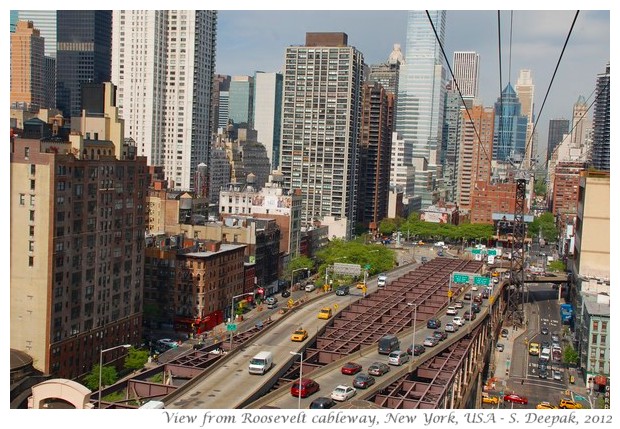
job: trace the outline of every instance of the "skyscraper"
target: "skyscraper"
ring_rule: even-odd
[[[537,144],[537,135],[533,135],[535,129],[533,129],[535,120],[534,113],[534,93],[535,87],[531,75],[531,70],[527,69],[521,69],[514,89],[521,104],[521,114],[527,117],[526,144],[524,155],[524,165],[525,167],[529,166],[532,158],[533,149]]]
[[[44,42],[40,34],[31,21],[18,21],[14,32],[10,36],[10,98],[11,106],[20,107],[27,109],[34,109],[50,107],[45,98],[45,78]]]
[[[40,31],[40,35],[44,38],[45,56],[47,56],[55,59],[57,55],[57,10],[21,10],[16,11],[19,20],[33,21],[35,27]]]
[[[478,98],[479,76],[479,54],[471,51],[459,51],[453,53],[453,61],[452,70],[454,74],[452,89],[457,90],[457,84],[461,94],[465,98]]]
[[[580,95],[573,106],[573,111],[571,129],[571,144],[576,147],[582,147],[586,142],[586,130],[591,129],[591,122],[587,116],[588,108],[584,97]]]
[[[172,189],[192,190],[197,166],[201,163],[209,164],[210,115],[211,95],[215,62],[215,46],[217,11],[175,10],[114,10],[113,35],[112,80],[118,87],[118,103],[120,112],[125,121],[125,136],[135,141],[140,155],[146,156],[149,165],[164,167],[164,173]]]
[[[279,165],[280,147],[280,136],[282,104],[282,74],[278,73],[256,72],[254,78],[254,128],[257,133],[257,141],[265,146],[270,162],[272,169],[277,169]]]
[[[421,166],[428,166],[425,170],[415,169],[415,193],[422,197],[422,208],[432,204],[438,200],[442,174],[440,160],[446,81],[444,63],[440,45],[445,40],[446,11],[428,11],[433,25],[429,21],[425,11],[409,11],[407,26],[407,40],[405,56],[405,63],[401,64],[396,113],[396,131],[405,140],[406,150],[411,153],[412,163]],[[405,190],[405,197],[410,197],[410,190]],[[437,33],[439,42],[436,38],[433,26]]]
[[[286,48],[283,96],[281,162],[280,166],[284,180],[284,187],[292,190],[300,189],[303,197],[302,216],[302,226],[312,226],[314,222],[332,217],[346,224],[344,228],[344,235],[348,238],[353,234],[357,198],[358,144],[361,108],[363,69],[363,55],[355,48],[349,45],[346,33],[307,33],[305,46],[290,46]]]
[[[102,83],[110,81],[111,49],[112,11],[98,10],[57,10],[57,81],[56,104],[66,118],[80,116],[81,84],[86,82],[91,83]]]
[[[500,161],[512,160],[519,163],[524,158],[525,150],[528,118],[521,113],[521,104],[510,82],[502,92],[501,97],[495,104],[495,120],[493,150],[493,159]]]
[[[243,128],[253,128],[253,114],[254,78],[251,76],[232,76],[229,91],[228,119],[233,121],[235,125],[242,125]]]
[[[547,160],[551,159],[551,155],[556,146],[561,143],[565,135],[569,133],[569,119],[551,119],[549,122],[548,138],[547,149]]]
[[[596,100],[594,106],[593,123],[592,162],[592,166],[599,170],[610,171],[610,74],[610,66],[609,62],[606,66],[605,72],[601,73],[597,76],[596,87]]]

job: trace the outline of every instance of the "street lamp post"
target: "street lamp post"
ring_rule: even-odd
[[[412,361],[415,355],[415,334],[416,330],[417,314],[417,306],[415,303],[407,302],[408,307],[409,306],[414,306],[414,311],[413,320],[412,327],[413,325],[412,340]]]
[[[99,408],[101,408],[102,388],[102,376],[103,358],[103,354],[106,352],[117,349],[118,348],[123,348],[127,349],[131,347],[131,344],[122,344],[124,345],[119,345],[109,348],[100,350],[100,356],[99,379],[98,403]]]
[[[300,357],[299,385],[298,394],[298,409],[301,409],[301,398],[302,384],[303,364],[303,351],[301,352],[296,352],[290,351],[291,356],[292,355],[299,355]]]
[[[231,313],[230,318],[231,324],[234,323],[234,316],[235,318],[234,311],[234,300],[237,298],[249,295],[253,295],[253,292],[248,292],[250,293],[245,293],[237,295],[232,297],[231,302]],[[232,349],[233,331],[231,329],[230,334],[230,344],[229,351],[232,351]]]

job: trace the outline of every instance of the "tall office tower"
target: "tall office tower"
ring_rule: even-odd
[[[125,122],[125,136],[135,141],[140,155],[146,156],[148,165],[164,166],[164,173],[172,188],[180,190],[192,190],[197,166],[201,163],[209,164],[210,116],[211,94],[215,64],[215,47],[217,11],[175,10],[115,10],[113,19],[112,68],[112,81],[118,85],[118,105]]]
[[[24,130],[24,137],[11,139],[10,192],[10,247],[12,253],[10,271],[10,346],[32,356],[36,369],[57,377],[74,379],[87,373],[99,362],[101,350],[125,344],[139,345],[141,341],[142,319],[145,213],[147,170],[145,158],[121,159],[114,157],[114,145],[100,126],[104,118],[93,118],[88,140],[76,132],[64,138],[38,122],[35,130]],[[104,357],[106,362],[126,355],[126,350],[110,350]],[[98,140],[92,138],[97,129],[102,132]]]
[[[534,116],[534,93],[535,87],[531,75],[531,70],[525,69],[521,69],[514,89],[521,104],[521,114],[527,117],[526,142],[526,149],[527,153],[524,153],[524,167],[530,166],[534,148],[536,145],[536,136],[532,136],[535,119]]]
[[[376,231],[381,220],[388,215],[388,205],[390,174],[391,137],[392,132],[390,126],[392,121],[388,118],[393,113],[388,99],[396,96],[392,93],[387,91],[378,83],[365,83],[363,87],[360,146],[359,153],[359,169],[357,215],[357,223],[363,225],[365,229]]]
[[[493,160],[506,161],[510,159],[516,162],[522,162],[525,152],[528,118],[521,113],[521,104],[510,82],[502,92],[501,96],[495,104],[495,118],[493,150]]]
[[[56,102],[57,108],[62,111],[65,118],[80,117],[81,83],[101,83],[110,81],[112,15],[112,11],[98,10],[57,10],[57,78]]]
[[[592,165],[595,169],[607,171],[610,171],[610,74],[610,65],[608,62],[605,72],[598,75],[596,83],[596,100],[594,105],[593,122],[593,138],[591,155]]]
[[[549,122],[548,136],[547,151],[547,155],[546,157],[547,161],[551,159],[551,155],[554,149],[561,143],[564,138],[569,132],[569,119],[551,119]]]
[[[475,184],[479,182],[489,183],[492,171],[491,164],[494,130],[494,110],[480,105],[474,105],[467,114],[466,109],[461,109],[461,138],[458,157],[458,204],[461,209],[472,210],[472,198]]]
[[[55,59],[57,54],[57,10],[18,10],[17,13],[19,20],[32,21],[34,25],[40,32],[41,37],[43,37],[45,41],[45,56],[47,56]]]
[[[228,158],[226,149],[224,143],[216,144],[211,151],[211,155],[208,174],[209,178],[208,190],[209,190],[208,198],[211,205],[217,206],[219,202],[219,195],[220,191],[223,187],[231,182],[231,164]]]
[[[386,91],[395,95],[398,93],[398,85],[400,65],[404,60],[401,49],[400,44],[394,44],[394,47],[387,60],[385,63],[370,65],[370,71],[367,80],[371,82],[376,82],[381,84]]]
[[[461,110],[463,107],[463,102],[457,90],[452,87],[453,81],[447,84],[444,119],[442,138],[442,163],[443,177],[446,193],[445,197],[446,201],[456,201],[457,197],[457,183],[458,161],[460,143],[461,121]],[[470,102],[474,99],[468,99]]]
[[[213,80],[211,110],[211,121],[210,119],[212,137],[211,141],[215,141],[217,137],[218,129],[219,128],[225,129],[228,121],[228,92],[230,84],[230,76],[227,75],[215,74]]]
[[[10,34],[10,98],[11,106],[28,110],[50,107],[45,100],[44,74],[45,76],[44,41],[40,34],[31,21],[18,21],[15,32]]]
[[[10,13],[10,31],[11,33],[15,32],[17,26],[17,22],[19,19],[18,11],[16,10],[11,10]]]
[[[423,171],[416,167],[415,194],[422,197],[422,208],[436,203],[439,197],[442,180],[442,175],[440,163],[445,94],[447,82],[440,44],[444,44],[445,36],[446,11],[429,11],[433,26],[429,21],[425,11],[409,11],[407,27],[406,62],[401,64],[396,113],[396,130],[405,141],[407,151],[411,152],[412,163],[420,167],[427,166]],[[409,197],[409,190],[405,190],[405,198]],[[435,30],[440,40],[436,41]]]
[[[306,33],[306,43],[302,46],[291,46],[286,48],[283,94],[282,135],[280,166],[284,181],[284,187],[292,190],[300,189],[303,197],[302,227],[313,226],[314,221],[332,217],[346,223],[344,237],[348,238],[353,235],[357,198],[358,145],[360,128],[363,69],[363,54],[348,44],[348,36],[344,33]]]
[[[458,51],[453,53],[453,62],[452,69],[454,74],[454,78],[452,84],[452,89],[457,91],[457,84],[461,94],[465,98],[477,98],[479,89],[479,54],[475,52]]]
[[[231,79],[229,93],[229,102],[228,119],[233,121],[235,125],[244,128],[253,128],[253,117],[252,119],[253,110],[254,78],[250,76],[233,76]]]
[[[279,165],[280,149],[280,136],[282,104],[282,73],[276,73],[256,72],[254,78],[254,126],[257,133],[257,141],[263,144],[267,152],[270,162],[272,170],[277,169]]]
[[[571,135],[571,144],[575,147],[582,147],[586,142],[586,131],[591,128],[591,123],[587,115],[588,111],[588,107],[584,97],[580,95],[573,107]]]

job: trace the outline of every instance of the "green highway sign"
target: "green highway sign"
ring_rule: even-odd
[[[233,323],[231,323],[226,325],[227,331],[236,331],[237,329],[237,325]]]
[[[487,252],[488,255],[491,256],[496,256],[497,254],[497,250],[495,249],[488,249]]]
[[[482,276],[474,276],[474,285],[483,286],[488,286],[490,283],[490,278]]]
[[[481,254],[481,249],[472,249],[472,254]]]
[[[453,282],[458,283],[468,283],[469,281],[469,276],[464,274],[456,273],[454,273],[453,276]]]

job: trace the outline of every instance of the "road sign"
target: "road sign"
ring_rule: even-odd
[[[357,276],[361,274],[361,265],[357,264],[333,263],[333,273],[335,274],[348,275]]]
[[[231,323],[226,325],[227,331],[236,331],[237,329],[237,325],[233,323]]]
[[[448,296],[450,299],[453,295],[453,293],[450,289],[448,292]]]
[[[497,250],[495,249],[488,249],[487,251],[487,255],[492,256],[496,256],[497,254]]]
[[[469,276],[464,274],[458,273],[454,273],[453,276],[453,282],[458,283],[468,283],[469,281]]]
[[[368,270],[372,267],[371,266],[370,264],[366,264],[364,267],[365,270]]]
[[[490,278],[482,276],[474,276],[474,285],[483,286],[488,286],[490,283]]]
[[[472,249],[471,253],[477,255],[481,254],[481,250],[483,249]]]

